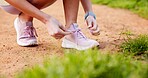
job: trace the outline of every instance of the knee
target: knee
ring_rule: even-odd
[[[56,1],[57,0],[27,0],[33,4],[47,4],[45,3],[49,4],[47,3],[52,3]]]
[[[19,0],[4,0],[7,2],[17,2],[21,0]]]
[[[10,5],[6,5],[8,6],[1,6],[2,9],[7,12],[11,14],[13,14],[17,15],[21,13],[21,11],[17,10],[17,9]]]
[[[40,9],[48,6],[54,3],[56,0],[28,0],[29,2],[35,6]]]

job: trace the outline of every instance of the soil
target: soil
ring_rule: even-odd
[[[51,37],[48,33],[44,24],[39,21],[35,19],[34,22],[34,27],[35,27],[37,31],[39,36],[38,39],[38,43],[39,45],[35,47],[21,47],[17,45],[16,40],[16,33],[14,28],[13,23],[14,20],[17,16],[9,14],[0,9],[0,75],[4,75],[8,78],[14,78],[14,75],[19,72],[23,69],[27,67],[30,67],[36,64],[41,64],[44,59],[48,56],[49,57],[53,55],[59,55],[63,54],[64,50],[61,46],[61,40],[57,40]],[[128,30],[135,34],[135,35],[142,34],[148,34],[148,20],[144,19],[133,13],[127,10],[110,8],[106,6],[98,5],[93,5],[93,8],[95,13],[97,17],[97,21],[100,27],[101,31],[101,35],[97,36],[93,36],[87,31],[87,27],[84,20],[84,12],[81,5],[80,7],[78,19],[78,23],[82,29],[82,30],[87,37],[97,40],[100,44],[100,50],[106,52],[110,52],[115,53],[118,49],[118,45],[122,43],[123,41],[124,36],[121,35],[122,32],[126,32]],[[64,15],[63,6],[61,1],[58,1],[51,6],[43,10],[45,12],[53,16],[59,20],[64,26]]]

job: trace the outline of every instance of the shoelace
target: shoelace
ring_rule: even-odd
[[[24,38],[28,38],[37,36],[38,37],[37,33],[34,27],[32,26],[26,26],[24,30],[24,34],[23,37],[19,38],[21,39]]]
[[[87,39],[85,35],[81,32],[81,29],[77,28],[76,27],[75,31],[72,32],[76,33],[78,38],[81,39],[85,39],[86,40]],[[77,39],[76,42],[77,46],[79,43]]]
[[[81,32],[81,29],[77,28],[73,31],[71,32],[76,33],[77,33],[77,37],[80,39],[83,39],[81,38],[86,39],[87,39],[85,35]]]

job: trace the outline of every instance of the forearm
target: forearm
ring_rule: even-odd
[[[88,12],[93,12],[92,7],[91,1],[89,0],[81,0],[82,5],[86,14]]]
[[[48,15],[44,13],[34,6],[27,1],[25,0],[20,0],[22,1],[18,0],[6,0],[8,3],[15,7],[19,10],[26,14],[35,18],[36,18],[44,23],[46,22],[46,18],[49,17]]]

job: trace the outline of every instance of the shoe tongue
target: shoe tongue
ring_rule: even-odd
[[[33,23],[31,22],[26,22],[26,26],[33,26]]]
[[[67,30],[72,31],[74,31],[78,29],[78,24],[76,23],[72,23],[69,29]]]

